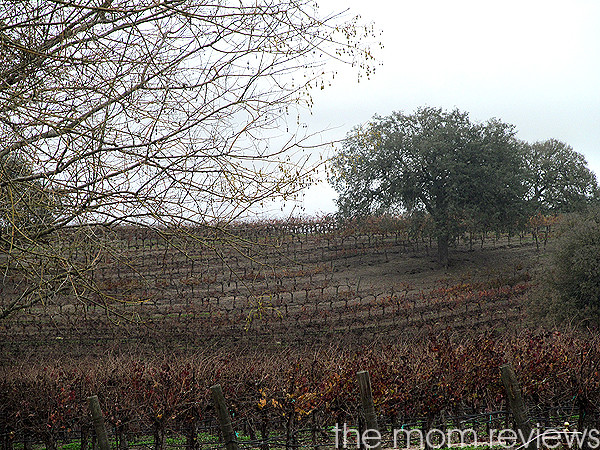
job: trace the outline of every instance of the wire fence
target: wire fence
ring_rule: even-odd
[[[499,431],[513,428],[513,422],[507,409],[482,413],[445,417],[431,422],[426,418],[409,418],[401,422],[389,417],[379,417],[380,423],[381,444],[385,448],[416,448],[425,446],[428,430],[437,430],[429,436],[435,447],[467,445],[500,446]],[[360,438],[365,432],[364,418],[358,416],[354,422],[326,426],[300,427],[288,426],[290,421],[283,417],[279,421],[270,423],[264,436],[259,425],[233,420],[232,424],[235,431],[234,442],[239,449],[292,449],[367,448]],[[136,448],[153,450],[168,449],[220,449],[228,448],[222,437],[218,421],[214,419],[206,419],[179,426],[144,428],[134,421],[110,425],[106,427],[111,448],[121,449]],[[1,449],[34,449],[44,447],[48,449],[98,449],[98,439],[91,422],[85,427],[61,431],[46,435],[20,430],[3,430],[0,434]],[[541,415],[532,416],[530,420],[540,432],[550,429],[564,430],[566,421],[573,430],[579,420],[578,410],[571,406],[540,411]],[[439,431],[445,432],[443,441]],[[597,424],[597,417],[590,421]]]

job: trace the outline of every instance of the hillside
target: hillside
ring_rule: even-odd
[[[442,329],[473,330],[517,326],[523,321],[522,296],[527,290],[540,254],[531,235],[518,237],[468,236],[457,242],[451,252],[452,263],[447,270],[436,264],[430,238],[412,237],[400,229],[335,229],[326,224],[280,224],[273,226],[242,226],[235,230],[188,231],[186,238],[136,228],[115,230],[110,237],[111,244],[87,283],[80,288],[81,299],[67,297],[48,305],[28,310],[4,324],[0,330],[0,341],[8,354],[57,349],[63,352],[85,353],[144,348],[186,351],[205,346],[277,348],[281,346],[337,343],[360,344],[375,340],[392,341],[398,338]]]

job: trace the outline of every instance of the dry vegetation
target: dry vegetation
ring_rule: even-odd
[[[439,268],[429,238],[411,236],[401,225],[365,229],[353,228],[339,229],[326,220],[312,223],[246,224],[233,230],[188,231],[186,238],[174,237],[167,231],[158,235],[139,228],[111,230],[111,243],[100,257],[87,285],[98,287],[97,291],[79,292],[94,302],[92,307],[74,297],[66,297],[45,306],[32,307],[3,324],[0,334],[5,357],[56,350],[63,354],[101,354],[108,348],[116,351],[134,349],[195,351],[206,346],[268,348],[336,343],[365,344],[377,340],[392,343],[395,339],[449,328],[463,330],[485,330],[517,326],[523,322],[522,294],[527,291],[539,253],[530,235],[521,237],[473,236],[457,241],[452,253],[453,263],[447,270]],[[5,282],[3,295],[11,296],[10,285]],[[80,258],[90,257],[82,249]],[[227,245],[220,242],[227,233]],[[236,237],[232,245],[231,231]]]
[[[577,415],[582,420],[594,420],[599,391],[600,347],[597,336],[574,332],[531,331],[525,300],[543,252],[532,235],[506,236],[466,234],[452,249],[452,266],[442,270],[435,262],[435,251],[426,235],[413,235],[402,225],[339,229],[327,220],[308,223],[245,224],[236,229],[188,230],[188,238],[173,240],[167,230],[153,235],[141,228],[112,230],[110,253],[103,254],[91,280],[109,291],[110,295],[96,298],[97,307],[86,308],[74,298],[65,298],[59,303],[29,310],[3,325],[0,376],[0,433],[8,439],[42,442],[49,448],[61,440],[89,438],[90,423],[86,410],[86,396],[98,393],[110,427],[116,437],[153,435],[154,448],[161,448],[167,436],[181,436],[190,445],[199,429],[216,434],[208,386],[221,383],[234,416],[234,425],[252,440],[268,435],[292,445],[300,429],[322,430],[336,422],[358,423],[356,371],[370,371],[377,408],[389,428],[412,422],[427,427],[447,417],[488,414],[505,408],[498,367],[505,362],[513,363],[522,380],[527,402],[548,422],[563,414]],[[234,245],[222,246],[219,242],[224,232]],[[326,437],[307,434],[309,443]],[[495,421],[506,417],[494,413]]]

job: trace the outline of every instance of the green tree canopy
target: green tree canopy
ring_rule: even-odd
[[[438,238],[438,257],[441,264],[447,265],[449,239],[456,231],[461,217],[475,215],[479,220],[498,223],[510,220],[522,209],[523,187],[521,180],[521,155],[513,126],[494,119],[484,123],[473,123],[467,113],[456,110],[449,111],[427,107],[410,114],[395,112],[387,117],[376,116],[366,125],[355,128],[346,138],[341,150],[333,160],[331,182],[339,194],[338,205],[340,213],[344,218],[393,211],[408,211],[425,210],[432,216]]]
[[[564,213],[584,210],[593,198],[598,198],[599,189],[595,174],[588,167],[584,156],[574,150],[568,145],[553,138],[545,141],[532,144],[523,143],[524,158],[526,169],[525,183],[527,188],[526,197],[530,213]]]

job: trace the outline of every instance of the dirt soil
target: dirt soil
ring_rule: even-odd
[[[201,248],[189,247],[186,254],[175,252],[167,245],[122,246],[127,265],[111,259],[96,271],[97,280],[114,297],[124,299],[115,303],[116,314],[110,315],[101,307],[84,309],[82,304],[68,299],[53,311],[29,310],[0,330],[0,340],[6,351],[16,354],[29,347],[37,352],[46,347],[82,351],[96,345],[99,350],[132,347],[189,349],[215,345],[227,347],[245,345],[307,345],[346,342],[362,344],[381,338],[389,339],[451,327],[455,329],[482,329],[521,320],[523,309],[518,293],[500,293],[494,297],[442,298],[427,295],[434,289],[487,282],[496,286],[512,286],[511,280],[528,280],[539,268],[543,254],[531,240],[485,240],[483,247],[463,242],[450,250],[450,265],[446,269],[437,264],[435,246],[402,242],[393,236],[334,236],[303,235],[283,237],[277,246],[261,245],[262,262],[233,253],[214,255]],[[121,320],[128,317],[140,322],[131,323]]]
[[[433,251],[408,254],[397,252],[388,252],[387,256],[369,253],[334,264],[333,282],[346,283],[351,286],[367,287],[379,292],[389,292],[392,288],[396,292],[409,288],[409,292],[427,291],[443,284],[450,285],[466,281],[486,281],[504,275],[515,274],[522,271],[529,271],[532,275],[538,268],[543,252],[538,251],[534,243],[488,246],[471,250],[464,248],[451,249],[449,267],[443,268],[437,261]]]

